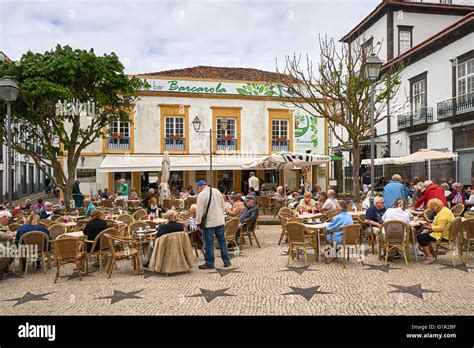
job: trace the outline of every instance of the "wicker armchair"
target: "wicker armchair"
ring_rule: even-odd
[[[463,215],[465,208],[464,204],[460,203],[455,205],[450,209],[455,217],[458,217]]]
[[[244,236],[247,236],[249,239],[250,245],[254,245],[252,243],[252,237],[256,239],[255,240],[260,249],[260,245],[255,233],[255,231],[257,220],[255,222],[251,222],[249,223],[245,222],[241,224],[239,231],[240,235],[240,250],[242,250],[242,244],[245,243]]]
[[[106,263],[107,257],[110,253],[108,248],[110,247],[105,234],[112,234],[117,235],[117,228],[107,228],[97,235],[93,241],[85,240],[86,243],[91,245],[90,250],[87,251],[89,258],[93,256],[97,256],[99,263],[99,270],[102,270],[102,265]]]
[[[283,207],[279,209],[278,213],[286,213],[293,216],[293,213],[291,209],[286,207]]]
[[[434,215],[436,213],[432,210],[430,209],[425,209],[423,213],[423,216],[426,221],[432,223],[434,219]]]
[[[293,214],[292,213],[288,213],[280,210],[280,212],[278,215],[282,230],[278,243],[278,245],[280,245],[283,238],[284,237],[286,236],[286,232],[285,225],[288,223],[289,219],[293,218]]]
[[[47,235],[43,232],[39,231],[33,231],[26,233],[20,237],[18,245],[36,246],[41,261],[41,265],[44,273],[46,273],[46,269],[45,258],[48,262],[48,267],[50,264],[49,239]],[[28,267],[29,262],[33,262],[37,260],[32,257],[27,253],[25,268],[25,276],[27,275]],[[23,263],[23,258],[20,258],[20,270],[22,269]]]
[[[42,223],[44,224],[43,226],[45,225],[49,227],[49,226],[53,224],[53,221],[49,219],[40,219],[39,218],[38,223]]]
[[[453,265],[454,266],[456,265],[454,251],[455,251],[457,242],[461,242],[460,238],[462,235],[462,217],[457,217],[446,225],[443,231],[443,235],[448,231],[448,239],[439,238],[441,239],[436,242],[435,258],[437,258],[439,248],[442,248],[450,252]],[[462,252],[460,256],[462,262],[463,261]]]
[[[259,196],[258,199],[258,204],[260,211],[264,214],[269,211],[272,212],[273,212],[274,206],[272,202],[272,197],[270,196]]]
[[[394,220],[384,222],[379,230],[379,259],[381,255],[381,249],[385,250],[385,264],[389,263],[388,262],[388,256],[391,249],[399,250],[403,254],[406,266],[408,263],[408,246],[409,248],[408,238],[410,231],[410,226],[402,221]],[[383,240],[382,235],[382,230],[385,231],[385,240]]]
[[[225,234],[226,243],[228,246],[228,243],[232,241],[237,248],[238,244],[236,238],[237,234],[239,230],[239,226],[240,222],[239,218],[235,217],[226,222],[225,225],[225,230],[224,234]],[[197,255],[197,251],[196,249],[196,253]]]
[[[51,240],[56,240],[59,236],[63,235],[67,232],[67,228],[64,224],[58,223],[56,223],[49,226],[48,231],[49,231]]]
[[[133,234],[140,229],[145,230],[150,228],[148,223],[147,223],[143,221],[136,221],[132,223],[131,223],[129,227],[129,230],[131,235]]]
[[[185,210],[189,210],[192,204],[196,204],[197,202],[197,197],[189,197],[187,198],[186,199],[184,205]]]
[[[361,240],[361,242],[365,239],[368,243],[373,255],[375,254],[375,250],[376,236],[373,230],[373,226],[365,223],[365,215],[359,215],[357,218],[358,222],[361,226],[361,232],[362,230],[360,242]]]
[[[104,236],[107,240],[109,245],[109,249],[111,256],[111,261],[107,272],[109,280],[111,278],[112,272],[115,265],[117,261],[126,259],[127,260],[132,260],[134,269],[139,274],[141,274],[141,260],[139,251],[136,245],[138,243],[134,240],[129,238],[121,238],[111,234],[105,233]],[[118,252],[115,248],[115,242],[120,243],[120,249]]]
[[[133,215],[133,216],[135,220],[139,220],[143,217],[148,215],[146,210],[144,209],[140,209],[136,211]]]
[[[75,230],[76,231],[82,231],[89,220],[85,219],[80,219],[82,220],[78,220],[77,223]]]
[[[325,213],[326,219],[326,221],[331,219],[335,216],[339,214],[337,211],[329,211]]]
[[[17,223],[13,223],[9,225],[8,224],[8,229],[10,232],[14,232],[18,231],[18,230],[21,226],[21,225]]]
[[[175,201],[169,198],[166,199],[164,199],[163,204],[163,208],[167,210],[171,209],[173,206],[173,201]]]
[[[51,242],[54,248],[54,252],[56,260],[56,273],[54,281],[55,284],[59,276],[61,266],[68,263],[72,263],[76,264],[76,269],[79,274],[80,281],[82,281],[82,273],[84,262],[86,266],[86,272],[88,272],[87,254],[84,250],[83,245],[84,245],[84,241],[78,238],[62,238]]]
[[[127,214],[123,214],[119,216],[118,216],[116,220],[118,221],[122,221],[123,222],[128,226],[133,222],[135,221],[135,218],[131,215]]]
[[[464,258],[464,261],[467,266],[468,255],[471,245],[474,245],[474,218],[469,218],[462,222],[463,230],[463,244],[461,248],[461,252]],[[464,246],[466,246],[465,256],[463,253]]]
[[[112,208],[113,206],[113,201],[109,199],[106,199],[100,202],[100,206],[104,208]]]
[[[318,255],[317,246],[317,242],[313,239],[308,236],[308,232],[306,227],[302,223],[294,221],[295,222],[288,222],[285,226],[286,233],[288,237],[289,248],[288,251],[288,265],[290,265],[292,259],[294,261],[294,252],[302,251],[304,255],[304,261],[305,267],[307,264],[307,249],[314,249],[315,253],[315,256]]]

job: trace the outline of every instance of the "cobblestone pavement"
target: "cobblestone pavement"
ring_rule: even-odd
[[[150,273],[135,276],[130,262],[122,261],[110,280],[103,271],[95,271],[81,281],[77,278],[67,279],[72,273],[72,265],[66,267],[57,283],[53,283],[55,269],[48,270],[46,276],[40,271],[33,271],[25,277],[6,276],[0,283],[0,313],[7,315],[55,315],[64,314],[87,315],[113,314],[122,315],[355,315],[474,315],[474,268],[450,267],[450,256],[442,255],[435,264],[424,265],[420,259],[416,263],[412,255],[409,267],[405,266],[402,259],[391,262],[389,268],[381,267],[382,263],[373,255],[365,256],[363,264],[355,259],[351,260],[344,271],[340,261],[327,264],[316,261],[313,252],[309,250],[309,267],[304,268],[302,256],[292,264],[293,268],[287,268],[286,244],[277,245],[281,228],[277,226],[261,226],[257,233],[262,247],[245,245],[241,254],[232,258],[232,268],[224,269],[219,258],[216,262],[217,270],[199,270],[196,266],[202,263],[202,256],[191,273],[167,276]]]

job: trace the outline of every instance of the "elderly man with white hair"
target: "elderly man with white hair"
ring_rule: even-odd
[[[405,191],[404,186],[401,181],[402,180],[400,175],[398,174],[394,174],[391,181],[386,185],[385,186],[383,191],[383,195],[385,202],[385,207],[386,209],[391,208],[394,202],[397,198],[402,198],[404,197],[404,193]]]
[[[45,208],[41,210],[39,214],[41,220],[42,219],[51,219],[54,214],[53,207],[53,203],[49,202],[46,202],[45,204]]]
[[[2,242],[9,241],[13,239],[13,234],[7,230],[4,226],[7,226],[12,216],[11,213],[7,210],[1,210],[0,213],[0,242]]]
[[[157,230],[157,238],[169,233],[184,231],[184,225],[178,222],[177,221],[178,217],[178,213],[174,210],[170,208],[163,216],[163,218],[167,219],[168,223],[160,225]]]
[[[321,208],[321,212],[325,213],[329,211],[336,211],[337,207],[336,193],[333,189],[329,189],[327,192],[327,196],[328,196]]]

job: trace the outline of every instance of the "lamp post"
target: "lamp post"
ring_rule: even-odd
[[[15,81],[8,77],[4,77],[4,78],[0,80],[0,100],[4,100],[6,102],[7,110],[7,172],[8,194],[8,208],[10,212],[12,212],[13,190],[13,181],[11,165],[12,158],[12,149],[11,144],[12,140],[11,127],[12,120],[11,119],[11,102],[15,101],[17,98],[19,90],[18,86]]]
[[[210,162],[209,160],[210,166],[210,187],[213,187],[213,177],[212,156],[212,135],[213,133],[212,126],[209,130],[209,148]],[[199,116],[196,115],[193,121],[192,120],[193,127],[196,133],[207,133],[207,131],[200,131],[201,125],[202,123],[199,117]],[[223,130],[227,130],[228,121],[226,118],[222,118],[221,121],[221,126]]]
[[[371,83],[371,92],[370,96],[371,112],[370,116],[371,130],[371,174],[370,176],[371,180],[370,203],[372,204],[374,197],[374,185],[375,167],[374,163],[375,155],[375,139],[374,129],[375,107],[375,84],[379,77],[380,71],[383,61],[379,57],[372,53],[367,59],[365,63],[365,76]]]

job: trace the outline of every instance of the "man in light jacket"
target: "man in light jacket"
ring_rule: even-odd
[[[231,264],[225,238],[224,230],[225,218],[224,220],[225,206],[223,196],[217,188],[209,188],[205,180],[200,180],[197,185],[198,190],[196,218],[196,223],[200,225],[206,212],[210,197],[210,193],[212,189],[212,198],[207,215],[205,219],[205,227],[203,232],[204,238],[205,260],[205,264],[199,266],[200,269],[213,269],[215,260],[214,253],[214,244],[213,240],[215,235],[219,243],[221,256],[224,263],[224,267],[229,267]]]

